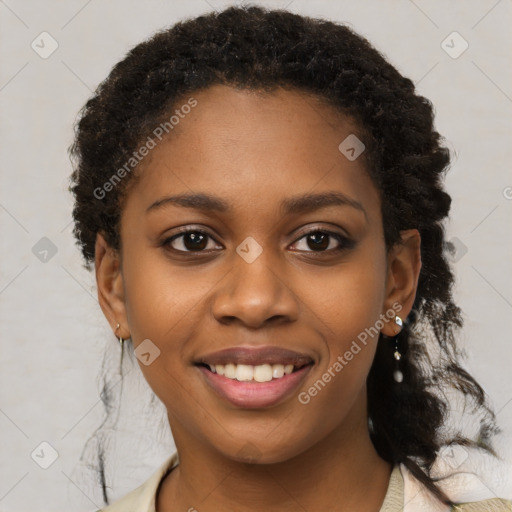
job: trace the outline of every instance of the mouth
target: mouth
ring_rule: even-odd
[[[204,382],[208,385],[208,389],[213,390],[217,396],[237,407],[253,409],[273,406],[285,400],[303,381],[315,363],[311,356],[276,347],[263,347],[259,348],[243,347],[237,347],[209,354],[202,357],[194,363],[202,375]]]

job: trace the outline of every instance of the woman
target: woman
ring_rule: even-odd
[[[444,253],[443,219],[448,215],[451,201],[441,182],[451,156],[434,129],[432,105],[363,38],[344,26],[281,11],[233,7],[180,23],[135,47],[112,71],[83,109],[72,151],[77,165],[73,174],[75,233],[87,265],[95,268],[100,306],[125,351],[133,349],[146,380],[166,408],[176,450],[145,484],[103,511],[333,510],[344,511],[439,510],[511,510],[511,503],[482,488],[482,482],[450,469],[449,458],[492,452],[490,441],[497,428],[481,387],[459,364],[454,334],[462,325],[461,312],[452,299],[453,276]],[[474,439],[447,427],[451,405],[445,394],[456,389],[485,416]],[[109,503],[103,472],[104,502]]]

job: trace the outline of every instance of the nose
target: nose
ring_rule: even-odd
[[[234,263],[229,273],[221,281],[220,286],[214,296],[212,310],[214,317],[222,324],[240,323],[247,327],[255,329],[266,326],[265,324],[297,321],[299,309],[299,301],[293,290],[289,275],[283,271],[283,264],[276,264],[275,259],[270,258],[269,251],[264,250],[257,259],[249,263],[237,254],[233,255]]]

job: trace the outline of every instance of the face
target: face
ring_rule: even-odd
[[[393,308],[404,318],[412,305],[419,268],[417,243],[413,250],[386,254],[379,194],[365,170],[364,155],[350,160],[338,149],[341,142],[358,131],[351,121],[311,96],[281,89],[266,95],[216,86],[193,95],[198,104],[180,120],[171,134],[154,148],[138,168],[138,180],[129,190],[122,210],[120,267],[116,267],[117,255],[106,250],[101,236],[97,243],[96,270],[102,308],[114,327],[120,321],[123,337],[131,337],[144,376],[166,407],[177,446],[188,439],[203,447],[235,460],[285,461],[338,433],[345,440],[366,431],[366,380],[375,352],[378,331],[394,335]],[[103,279],[110,267],[114,280]]]

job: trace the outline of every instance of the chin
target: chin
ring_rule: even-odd
[[[239,441],[235,447],[232,439],[227,451],[219,449],[223,456],[237,462],[249,464],[256,464],[258,465],[282,463],[294,458],[307,449],[305,446],[293,446],[291,442],[284,446],[282,440],[279,444],[268,442],[268,439],[261,442],[248,441]]]

